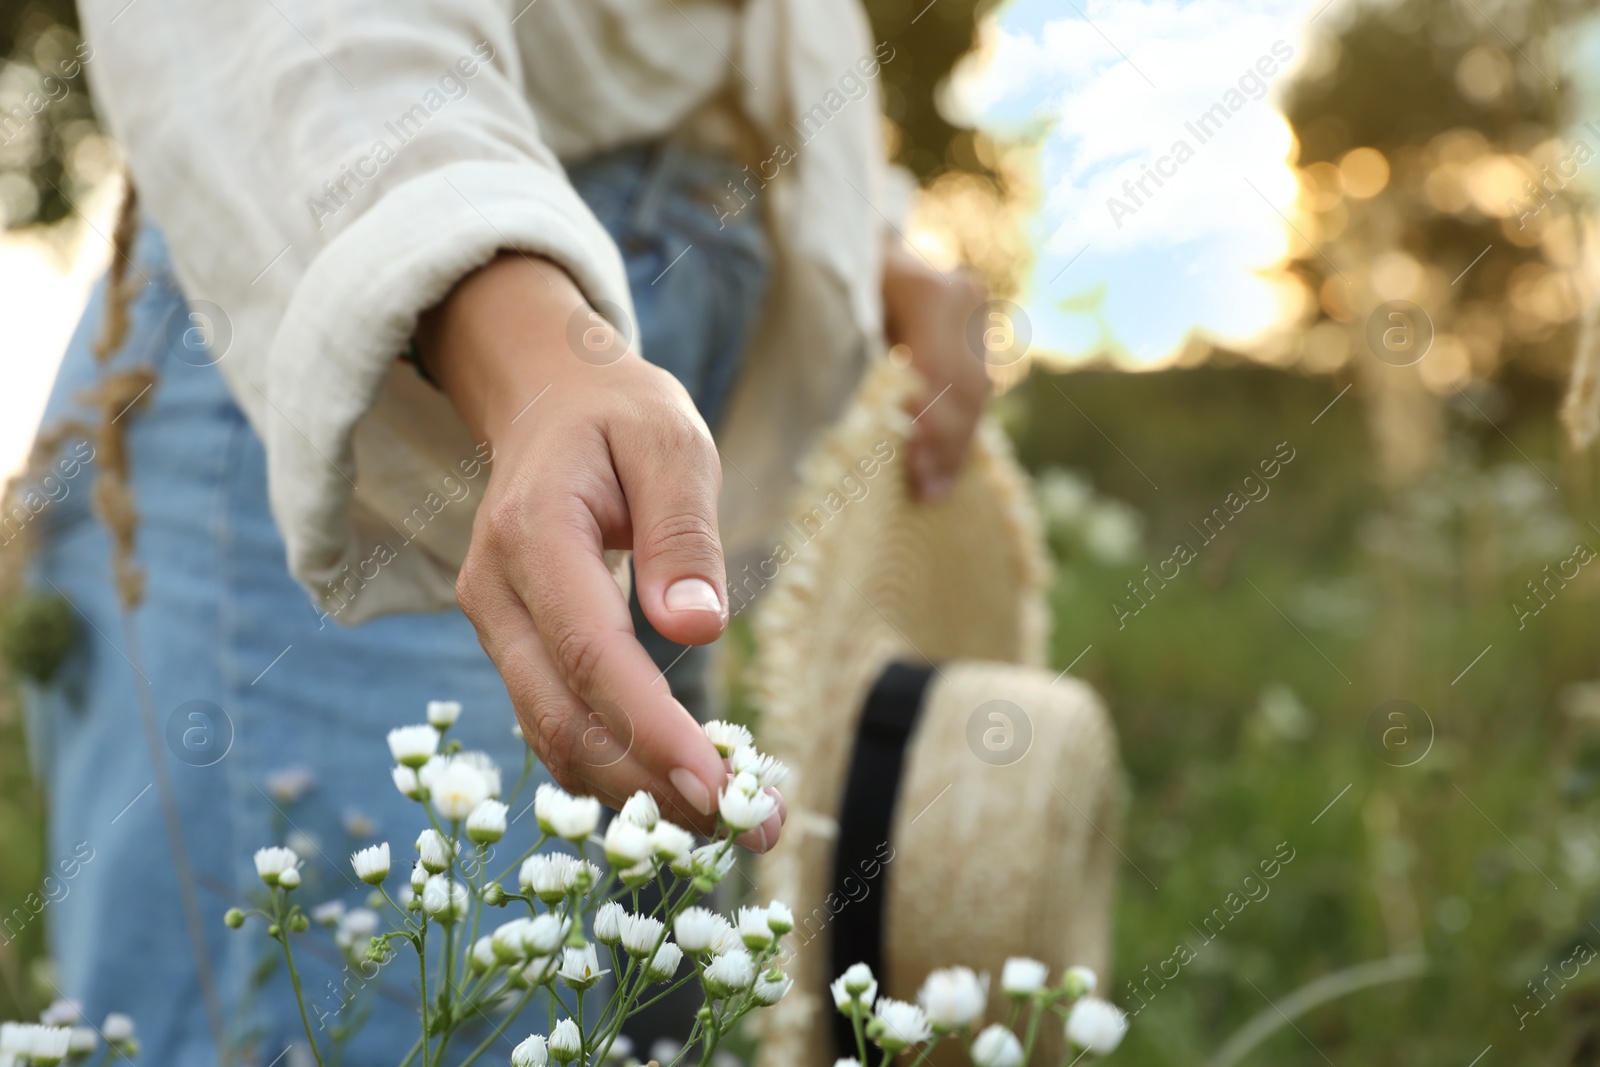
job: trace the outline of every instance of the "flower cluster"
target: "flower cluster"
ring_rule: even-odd
[[[919,1065],[936,1043],[947,1036],[960,1041],[974,1067],[1020,1067],[1031,1062],[1040,1027],[1049,1015],[1058,1016],[1069,1044],[1083,1055],[1107,1056],[1116,1049],[1128,1030],[1127,1016],[1109,1002],[1092,996],[1097,980],[1092,969],[1071,967],[1056,986],[1049,983],[1049,966],[1037,960],[1017,956],[1004,962],[1000,986],[1011,1005],[1008,1021],[980,1028],[989,998],[989,976],[960,966],[935,970],[925,980],[914,1003],[878,995],[878,983],[867,964],[856,963],[829,986],[837,1009],[853,1021],[858,1057],[840,1060],[834,1067],[858,1067],[867,1062],[867,1042],[881,1048],[886,1062],[896,1054],[922,1045],[916,1061]]]
[[[132,1059],[138,1052],[133,1023],[128,1016],[116,1013],[108,1015],[99,1029],[84,1023],[81,1005],[75,1001],[62,999],[54,1002],[41,1014],[39,1023],[0,1022],[0,1067],[52,1067],[57,1064],[86,1065],[96,1052],[102,1052],[99,1063],[108,1063],[117,1058]]]
[[[747,1013],[780,1001],[793,983],[778,965],[779,939],[795,925],[790,909],[778,901],[723,917],[698,903],[728,874],[734,862],[733,839],[779,811],[777,789],[788,773],[782,763],[757,751],[747,729],[724,722],[708,723],[704,732],[726,762],[717,827],[709,842],[664,818],[655,797],[637,792],[602,829],[603,811],[597,799],[573,796],[548,783],[537,786],[531,807],[541,836],[496,877],[489,874],[492,849],[507,833],[507,814],[532,771],[531,753],[516,786],[503,800],[500,769],[483,753],[464,751],[446,735],[462,713],[459,704],[435,701],[427,707],[428,724],[400,727],[388,733],[394,787],[421,807],[429,824],[419,835],[407,885],[390,896],[391,846],[385,841],[353,853],[351,870],[374,891],[365,908],[330,901],[304,912],[291,895],[301,886],[300,857],[287,847],[262,848],[254,858],[269,899],[265,907],[229,910],[225,922],[235,929],[257,915],[283,949],[313,1056],[322,1066],[326,1052],[306,1017],[290,939],[315,923],[332,929],[339,952],[351,962],[389,962],[404,945],[415,951],[421,994],[421,1032],[411,1059],[438,1064],[462,1022],[499,1015],[495,1030],[466,1060],[470,1063],[501,1038],[537,995],[551,1004],[549,1033],[529,1035],[516,1046],[510,1061],[519,1067],[598,1064],[628,1045],[622,1027],[638,1010],[681,985],[698,983],[704,1002],[679,1058],[698,1045],[707,1063],[720,1042]],[[658,886],[658,905],[641,905],[641,889]],[[487,907],[513,912],[498,924],[488,920]],[[585,995],[603,998],[593,1009]],[[384,930],[382,911],[393,920]]]

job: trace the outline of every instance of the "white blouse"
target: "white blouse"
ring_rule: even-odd
[[[734,571],[782,511],[797,453],[815,428],[838,410],[867,351],[880,343],[880,243],[891,209],[881,151],[876,76],[895,50],[875,42],[855,0],[86,0],[79,4],[92,53],[85,65],[104,119],[125,150],[143,205],[165,234],[185,296],[221,310],[232,336],[217,366],[267,448],[271,507],[287,544],[289,567],[327,614],[343,622],[449,606],[484,479],[481,452],[446,401],[399,361],[420,314],[501,249],[516,249],[560,262],[590,298],[632,308],[620,252],[568,182],[560,161],[683,130],[720,106],[737,110],[758,167],[773,175],[759,197],[777,254],[769,300],[724,424],[724,530]]]

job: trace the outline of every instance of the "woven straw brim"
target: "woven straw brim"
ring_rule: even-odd
[[[1111,901],[1120,857],[1115,846],[1121,823],[1119,764],[1114,729],[1095,691],[1080,680],[1004,664],[961,662],[944,666],[931,683],[911,746],[890,836],[895,856],[886,866],[884,989],[889,995],[912,1001],[930,971],[958,964],[991,974],[989,1021],[1005,1021],[1009,1008],[998,985],[1002,964],[1011,955],[1046,961],[1057,979],[1072,965],[1090,966],[1108,982]],[[1051,1018],[1041,1027],[1034,1063],[1060,1064],[1064,1047],[1061,1020]],[[950,1045],[931,1057],[932,1063],[965,1063],[964,1053]],[[794,1062],[830,1062],[826,1047]]]
[[[903,410],[919,383],[912,373],[884,362],[870,370],[852,407],[810,456],[773,582],[756,618],[757,656],[754,666],[763,748],[785,760],[794,772],[784,789],[790,812],[783,843],[757,865],[762,893],[791,903],[801,924],[790,938],[795,990],[763,1020],[762,1067],[808,1067],[830,1063],[829,938],[808,917],[829,915],[838,809],[865,694],[889,662],[953,664],[958,660],[1036,666],[1043,660],[1048,618],[1042,593],[1050,576],[1027,484],[998,428],[984,421],[954,493],[938,505],[913,500],[904,468],[912,419]],[[967,747],[964,730],[944,722],[983,679],[1032,684],[1032,671],[1003,676],[943,667],[930,692],[944,710],[915,736],[896,820],[908,819],[934,799],[922,791],[938,777],[933,789],[993,797],[973,810],[1007,811],[987,835],[962,833],[931,846],[921,837],[945,822],[934,817],[896,826],[890,900],[892,988],[913,992],[929,968],[902,943],[913,914],[929,924],[922,938],[937,942],[980,910],[996,914],[999,925],[1026,932],[1029,921],[1007,906],[1007,898],[1033,899],[1034,884],[1063,886],[1098,902],[1101,892],[1044,854],[1092,858],[1087,826],[1062,823],[1055,807],[1033,806],[1035,784],[1022,763],[1078,760],[1115,766],[1109,728],[1086,688],[1063,678],[1038,726],[1037,753],[1004,770],[984,763]],[[1044,929],[1080,962],[1093,963],[1103,952],[1105,907],[1095,905],[1094,937],[1062,926],[1078,920],[1056,915]],[[951,870],[966,865],[1009,871],[1013,881],[973,896]],[[981,962],[959,938],[929,949],[938,965]],[[1086,775],[1090,791],[1079,798],[1070,782],[1058,783],[1086,811],[1101,811],[1108,786]],[[945,911],[946,885],[972,904],[966,916]],[[928,915],[906,895],[920,884],[938,914]],[[983,699],[1017,699],[1002,687]],[[1030,940],[1027,955],[1048,951]]]

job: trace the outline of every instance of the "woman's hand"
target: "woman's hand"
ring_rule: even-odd
[[[975,274],[965,269],[944,277],[895,241],[886,252],[883,285],[886,333],[891,344],[908,347],[912,366],[922,375],[927,387],[913,400],[911,413],[916,420],[909,464],[914,491],[924,500],[938,500],[950,493],[964,461],[991,385],[983,361],[969,346],[969,319],[986,302],[986,289]]]
[[[528,742],[561,786],[618,807],[634,791],[646,789],[675,820],[707,833],[726,774],[723,762],[634,635],[625,598],[603,559],[605,550],[632,549],[641,608],[660,633],[680,644],[705,644],[719,637],[728,620],[724,562],[716,523],[721,464],[709,432],[686,392],[671,375],[647,363],[588,304],[570,277],[550,261],[504,253],[462,282],[418,327],[422,360],[478,439],[490,442],[495,456],[457,585],[457,598],[507,685]],[[741,837],[741,842],[763,850],[777,841],[781,817]]]

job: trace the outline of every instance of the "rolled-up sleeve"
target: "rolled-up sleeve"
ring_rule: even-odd
[[[546,256],[565,267],[588,296],[632,310],[623,263],[609,236],[571,187],[526,101],[512,9],[487,0],[257,0],[246,5],[193,0],[82,0],[82,15],[92,52],[85,65],[106,123],[125,151],[142,202],[166,238],[184,294],[225,321],[213,331],[220,371],[266,446],[271,503],[294,575],[330,613],[347,623],[390,611],[437,609],[448,604],[476,494],[443,517],[427,507],[431,529],[416,534],[395,519],[443,476],[461,479],[484,458],[442,399],[402,382],[397,363],[421,313],[502,248]],[[365,578],[373,554],[387,557]]]

